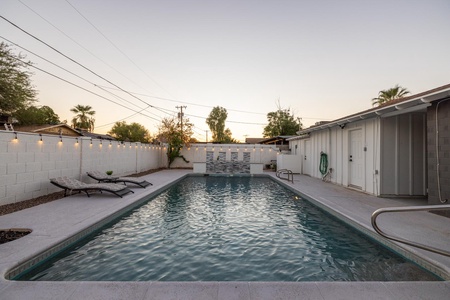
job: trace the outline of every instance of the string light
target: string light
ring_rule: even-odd
[[[39,134],[40,138],[39,142],[43,143],[41,142],[43,142],[42,135],[43,134]]]
[[[15,137],[14,140],[18,140],[17,132],[14,132]]]

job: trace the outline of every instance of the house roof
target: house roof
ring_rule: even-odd
[[[92,133],[75,129],[64,123],[53,125],[48,124],[44,125],[32,125],[18,126],[20,125],[15,126],[15,130],[19,131],[28,132],[38,133],[55,134],[59,134],[66,135],[67,133],[55,131],[55,129],[62,128],[71,132],[76,136],[84,136],[89,137],[93,139],[116,140],[111,135],[105,134]]]
[[[52,124],[38,125],[26,125],[22,126],[18,125],[15,125],[15,130],[20,131],[27,132],[42,133],[40,132],[52,133],[47,131],[57,128],[65,128],[65,129],[70,131],[77,135],[81,136],[82,134],[68,125],[64,123],[60,123],[62,124],[50,125]]]
[[[245,143],[250,144],[256,144],[265,139],[263,138],[246,138],[245,141]]]
[[[315,125],[297,132],[298,135],[287,140],[295,140],[303,137],[311,132],[337,126],[345,126],[345,124],[366,119],[377,117],[385,117],[422,110],[431,105],[431,102],[450,97],[450,84],[449,84],[417,94],[387,102],[379,106],[357,113],[331,121],[324,124]]]
[[[279,142],[283,142],[290,138],[295,137],[291,135],[287,135],[289,136],[277,136],[264,139],[259,141],[258,143],[261,144],[275,144]]]
[[[113,140],[115,140],[115,138],[107,134],[103,134],[93,133],[83,131],[83,132],[80,133],[84,136],[89,137],[90,137],[94,139]]]

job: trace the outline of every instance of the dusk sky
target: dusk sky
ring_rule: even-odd
[[[78,75],[81,79],[16,46],[13,51],[24,53],[35,66],[102,96],[108,100],[92,94],[35,69],[31,69],[33,82],[38,92],[38,105],[48,105],[64,120],[72,120],[70,109],[78,104],[91,105],[96,112],[95,132],[106,133],[116,121],[138,122],[155,134],[162,118],[176,116],[177,106],[186,106],[185,115],[195,126],[195,138],[205,142],[207,126],[205,120],[214,106],[223,106],[228,112],[226,127],[230,128],[234,138],[243,141],[246,137],[261,137],[268,112],[276,111],[280,102],[282,108],[289,109],[308,127],[318,121],[335,119],[371,108],[371,99],[377,96],[379,91],[399,84],[415,94],[450,83],[450,0],[380,0],[254,1],[196,1],[40,0],[0,0],[0,15],[105,79],[98,77],[0,18],[0,41],[13,42]],[[120,91],[116,86],[136,96]]]

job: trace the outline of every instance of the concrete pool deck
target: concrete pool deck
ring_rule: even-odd
[[[148,195],[156,194],[169,184],[193,172],[189,170],[166,170],[141,177],[155,184],[144,189],[134,187],[135,194],[128,194],[123,199],[107,193],[93,195],[89,198],[81,193],[56,201],[44,204],[0,217],[0,228],[29,228],[34,231],[25,237],[12,242],[0,245],[0,299],[7,299],[167,299],[369,299],[448,299],[450,292],[450,258],[407,246],[397,246],[400,252],[404,250],[411,251],[411,256],[424,258],[426,264],[432,264],[447,281],[435,282],[193,282],[38,282],[13,281],[5,279],[7,273],[40,254],[81,232],[88,233],[89,228],[119,211],[123,210]],[[425,205],[426,201],[415,199],[391,199],[379,198],[338,186],[305,176],[294,175],[294,183],[280,181],[285,185],[300,192],[317,204],[327,209],[333,206],[333,211],[373,234],[370,223],[370,217],[373,211],[382,207],[417,205]],[[386,214],[379,217],[379,224],[382,229],[441,249],[450,250],[450,219],[426,212]],[[266,173],[276,179],[273,173]]]

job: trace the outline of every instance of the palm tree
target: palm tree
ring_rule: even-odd
[[[402,87],[397,84],[395,87],[385,90],[380,91],[377,98],[373,98],[372,100],[372,104],[373,106],[378,105],[378,106],[389,101],[401,98],[410,93],[407,89]]]
[[[72,126],[75,128],[85,129],[89,131],[90,132],[92,132],[94,128],[95,119],[92,117],[95,115],[95,111],[93,111],[91,106],[87,105],[85,106],[81,105],[77,105],[73,108],[69,110],[77,115],[72,119]]]

